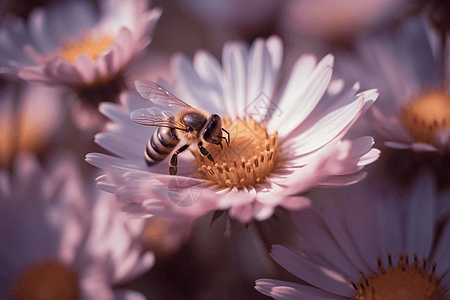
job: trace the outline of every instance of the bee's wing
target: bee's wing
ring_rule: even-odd
[[[185,125],[179,122],[175,121],[174,117],[174,113],[171,111],[162,111],[161,109],[154,107],[149,108],[143,108],[135,110],[130,114],[130,118],[135,122],[139,124],[149,126],[168,127],[185,131],[187,131]]]
[[[162,87],[156,83],[148,80],[143,80],[139,81],[136,81],[135,85],[139,94],[144,98],[149,100],[156,104],[164,106],[179,106],[185,108],[192,108],[192,107],[172,94]]]

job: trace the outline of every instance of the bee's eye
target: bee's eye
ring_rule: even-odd
[[[186,130],[189,132],[193,131],[193,128],[191,126],[187,125],[186,126]]]

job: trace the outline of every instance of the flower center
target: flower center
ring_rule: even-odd
[[[44,300],[63,299],[74,300],[79,299],[80,293],[78,287],[78,279],[75,273],[68,268],[55,261],[48,261],[30,266],[21,274],[13,286],[12,293],[13,299],[20,300],[24,299],[35,300]]]
[[[440,131],[444,129],[450,130],[450,97],[446,92],[442,91],[433,90],[421,95],[410,104],[403,109],[400,115],[400,120],[416,141],[435,145],[435,135]]]
[[[400,258],[396,267],[393,266],[390,252],[388,256],[389,265],[387,271],[382,265],[380,256],[377,258],[378,272],[373,276],[366,276],[360,270],[361,278],[356,283],[350,281],[357,293],[353,299],[364,300],[396,300],[400,299],[405,300],[444,300],[444,290],[441,284],[441,277],[436,277],[435,273],[436,263],[433,264],[431,271],[427,268],[427,259],[423,258],[422,266],[415,253],[413,263],[409,266],[409,260],[407,255],[400,254]]]
[[[230,117],[223,117],[223,126],[230,134],[230,142],[228,147],[223,140],[223,150],[220,146],[214,145],[204,145],[210,153],[214,159],[214,163],[207,158],[196,153],[196,157],[198,168],[196,174],[198,177],[206,179],[209,185],[217,187],[218,189],[231,188],[235,187],[239,190],[246,188],[251,189],[261,183],[281,166],[280,146],[277,137],[277,132],[271,135],[268,134],[265,124],[259,124],[250,117],[249,121],[239,119],[232,123]]]
[[[90,35],[86,35],[83,39],[69,42],[58,52],[58,56],[59,55],[74,65],[77,57],[82,54],[87,54],[91,59],[94,62],[100,54],[108,48],[114,42],[114,38],[107,35],[104,35],[99,38],[95,38]]]

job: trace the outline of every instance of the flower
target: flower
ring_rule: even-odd
[[[26,85],[23,90],[15,89],[10,85],[0,93],[0,166],[3,168],[11,168],[15,156],[23,152],[30,152],[38,154],[45,152],[59,131],[62,120],[63,111],[60,99],[60,89],[43,86]]]
[[[275,92],[282,60],[283,47],[279,37],[273,36],[266,40],[259,38],[250,47],[240,42],[229,42],[223,48],[223,66],[209,53],[202,51],[196,53],[193,64],[184,55],[175,55],[171,61],[181,99],[196,108],[205,110],[208,116],[214,113],[221,115],[222,127],[230,133],[230,146],[223,142],[223,148],[207,143],[203,145],[212,156],[215,163],[199,154],[196,144],[191,146],[192,154],[179,154],[178,176],[168,175],[166,160],[149,168],[144,157],[145,148],[155,129],[133,123],[128,116],[135,109],[156,106],[147,100],[135,98],[129,95],[123,99],[123,106],[105,103],[100,105],[100,111],[114,122],[109,124],[108,132],[97,134],[95,139],[98,144],[119,157],[95,153],[87,154],[86,161],[110,173],[97,179],[99,187],[115,194],[119,201],[126,204],[125,210],[162,217],[182,216],[195,218],[214,210],[227,210],[230,217],[246,224],[253,219],[264,220],[272,216],[275,207],[280,206],[290,209],[299,209],[311,203],[306,197],[291,197],[315,186],[331,186],[352,184],[364,178],[363,166],[377,159],[380,151],[372,149],[373,141],[371,137],[363,137],[352,140],[341,140],[344,135],[361,114],[365,112],[378,95],[374,89],[356,95],[359,84],[337,98],[322,97],[330,82],[334,57],[329,54],[318,63],[313,55],[305,54],[299,58],[293,68],[290,78],[279,92]],[[148,94],[144,89],[138,88],[143,95]],[[144,86],[149,83],[141,82],[138,86]]]
[[[436,215],[436,196],[430,174],[423,174],[409,192],[400,196],[392,196],[384,197],[368,193],[364,185],[349,188],[342,192],[343,206],[325,207],[320,215],[312,210],[291,213],[291,218],[300,234],[308,245],[294,247],[290,249],[279,245],[272,245],[271,257],[284,268],[313,286],[269,279],[260,279],[256,281],[256,289],[262,293],[277,299],[433,299],[438,300],[449,299],[450,278],[448,273],[450,269],[448,249],[450,241],[450,227],[448,223],[443,227],[440,236]]]
[[[0,256],[1,298],[31,299],[29,295],[34,295],[45,291],[49,294],[41,295],[40,299],[112,299],[144,299],[140,293],[129,290],[113,290],[111,285],[124,283],[131,279],[139,276],[152,267],[155,256],[150,252],[142,253],[137,237],[143,226],[143,220],[130,220],[119,211],[116,203],[109,194],[94,189],[94,194],[87,198],[73,162],[61,157],[52,157],[52,164],[42,168],[33,156],[25,154],[17,157],[13,177],[2,170],[0,174],[0,217],[2,221],[0,232],[2,243],[0,247]]]
[[[361,78],[362,87],[376,86],[382,95],[381,100],[371,109],[374,129],[383,137],[385,146],[397,149],[410,149],[416,152],[435,152],[444,153],[448,151],[450,146],[450,96],[448,79],[440,77],[440,65],[445,62],[438,62],[433,55],[432,48],[436,48],[433,42],[430,46],[429,40],[433,36],[426,33],[429,29],[424,26],[424,19],[415,18],[405,22],[395,33],[374,38],[359,40],[357,47],[360,59],[355,59],[354,55],[342,59],[339,71],[345,79]]]
[[[0,73],[10,77],[16,77],[31,82],[38,82],[55,85],[63,85],[69,87],[79,98],[97,109],[97,104],[103,101],[112,101],[117,99],[119,93],[124,90],[126,84],[124,74],[131,63],[138,58],[149,43],[155,26],[161,14],[161,9],[157,8],[148,11],[146,0],[103,0],[99,2],[100,8],[100,16],[96,17],[96,10],[90,2],[85,0],[58,2],[45,9],[36,9],[30,15],[28,24],[22,20],[9,17],[9,26],[4,26],[0,32],[0,60],[1,64]]]

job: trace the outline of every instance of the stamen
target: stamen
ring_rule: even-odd
[[[217,163],[213,165],[208,159],[199,154],[196,154],[196,160],[198,164],[197,173],[198,177],[206,179],[209,185],[219,189],[235,187],[240,190],[245,188],[251,189],[260,184],[281,166],[281,148],[277,136],[277,132],[271,135],[266,130],[265,124],[259,124],[249,116],[248,120],[237,119],[232,125],[230,117],[223,117],[223,126],[230,134],[230,144],[222,148],[216,145],[204,144],[204,145]],[[217,174],[221,176],[214,176]]]
[[[77,275],[72,270],[56,261],[49,261],[29,266],[18,278],[12,289],[11,293],[14,299],[47,299],[51,300],[62,299],[74,300],[79,299],[80,295]]]
[[[419,96],[413,101],[408,106],[404,107],[400,115],[400,121],[411,134],[416,142],[421,142],[435,145],[435,135],[445,129],[450,130],[450,127],[446,125],[450,123],[450,96],[445,91],[437,90],[432,90]]]
[[[108,47],[114,43],[114,38],[107,35],[104,35],[98,38],[88,35],[83,38],[84,39],[68,42],[58,53],[59,55],[74,65],[77,57],[83,54],[87,54],[94,63],[98,56],[103,52],[108,49]]]
[[[431,271],[427,269],[427,259],[424,257],[422,267],[416,255],[414,253],[414,264],[411,266],[403,261],[404,257],[408,262],[408,257],[400,253],[399,260],[396,267],[392,264],[392,258],[390,252],[387,256],[389,265],[388,271],[383,267],[380,256],[377,259],[377,265],[378,273],[366,276],[361,270],[359,272],[361,277],[356,284],[352,280],[350,283],[358,294],[352,299],[365,300],[383,300],[394,299],[417,300],[421,299],[434,300],[444,300],[445,292],[441,284],[441,277],[435,277],[436,263],[433,263]]]

